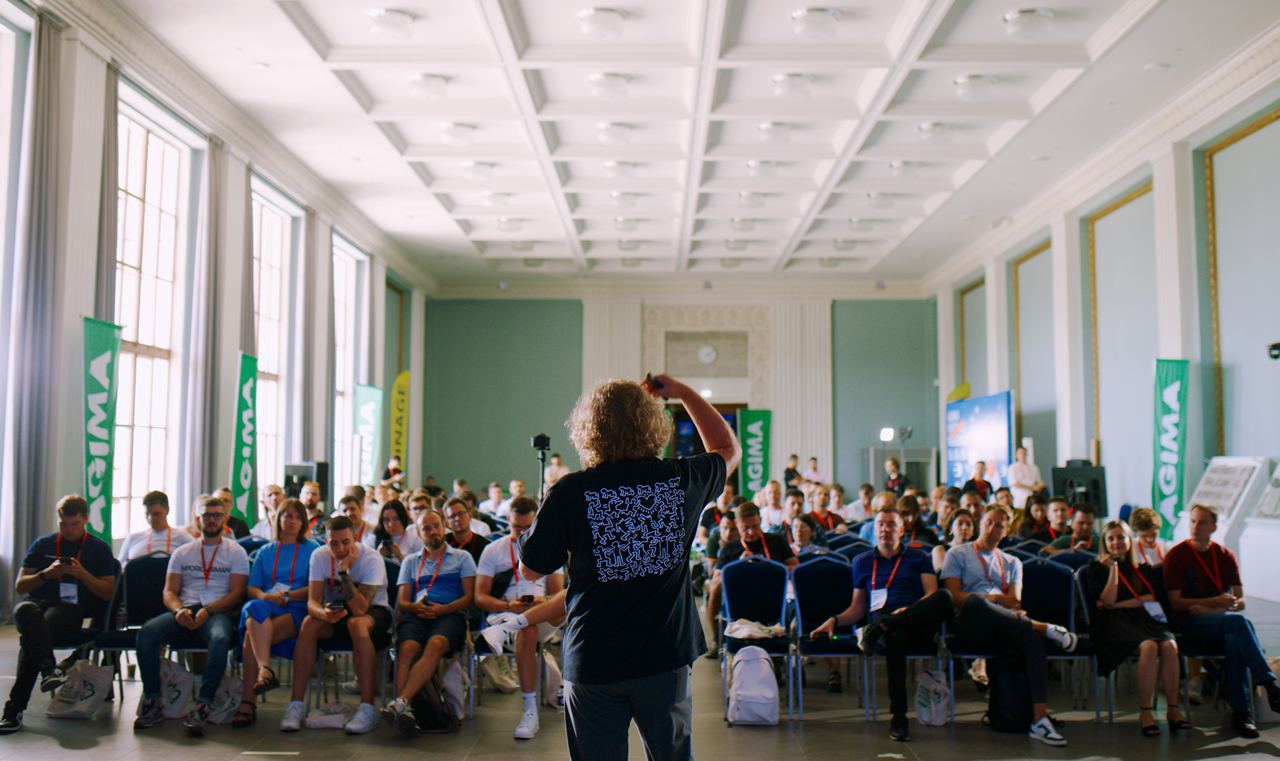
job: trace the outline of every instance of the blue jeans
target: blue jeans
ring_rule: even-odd
[[[151,619],[141,629],[137,638],[138,663],[142,678],[144,699],[161,697],[160,654],[163,646],[181,634],[190,631],[177,623],[174,612],[166,612]],[[228,653],[233,643],[234,624],[227,614],[212,614],[195,633],[207,644],[207,657],[198,698],[199,702],[212,703],[226,669]]]
[[[1234,712],[1252,713],[1251,692],[1254,684],[1275,680],[1276,676],[1270,669],[1252,624],[1241,612],[1219,612],[1205,615],[1187,615],[1183,621],[1180,632],[1190,652],[1216,653],[1220,650],[1225,654],[1225,669],[1224,678],[1226,699]]]

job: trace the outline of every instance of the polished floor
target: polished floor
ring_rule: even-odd
[[[887,740],[886,696],[880,695],[880,721],[866,724],[856,694],[827,694],[823,667],[810,665],[804,722],[783,720],[777,727],[727,727],[721,718],[720,683],[716,663],[701,659],[695,666],[695,754],[700,761],[874,759],[1151,759],[1274,758],[1280,755],[1280,722],[1264,724],[1261,739],[1242,741],[1223,728],[1224,712],[1206,705],[1192,716],[1198,729],[1186,735],[1153,739],[1138,735],[1134,699],[1123,679],[1118,687],[1116,723],[1094,724],[1092,705],[1071,711],[1071,696],[1058,684],[1052,702],[1055,713],[1067,721],[1068,748],[1045,748],[1019,735],[996,734],[978,723],[984,704],[970,684],[960,685],[957,724],[939,728],[912,726],[912,741],[904,744]],[[170,722],[136,735],[131,727],[140,685],[127,681],[124,700],[105,706],[94,721],[49,720],[43,716],[44,696],[36,696],[23,732],[0,739],[0,761],[66,761],[68,751],[87,751],[95,761],[250,761],[255,757],[362,761],[407,751],[416,757],[476,761],[483,759],[567,759],[563,714],[543,708],[540,735],[532,741],[515,741],[510,734],[518,717],[519,696],[486,693],[474,720],[466,721],[458,734],[404,739],[386,726],[367,736],[349,737],[335,730],[312,730],[286,736],[277,730],[284,695],[275,692],[260,710],[258,726],[243,731],[214,726],[203,741],[186,738],[179,722]],[[1253,602],[1249,610],[1270,653],[1280,653],[1280,605]],[[0,690],[6,692],[11,684],[17,642],[13,628],[0,626]],[[633,736],[630,758],[645,758],[637,736]]]

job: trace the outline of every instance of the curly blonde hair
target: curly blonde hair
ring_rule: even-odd
[[[578,401],[566,422],[570,440],[577,450],[584,469],[608,462],[659,456],[671,438],[672,424],[660,401],[648,393],[636,382],[624,380],[610,380],[583,394]]]

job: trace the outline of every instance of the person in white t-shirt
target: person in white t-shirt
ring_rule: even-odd
[[[503,488],[499,482],[495,481],[489,483],[487,490],[488,498],[478,504],[478,510],[481,512],[491,516],[497,516],[499,508],[505,501]]]
[[[234,643],[236,623],[231,617],[243,601],[250,568],[246,553],[234,539],[223,536],[228,507],[218,497],[206,497],[201,506],[202,538],[178,547],[170,557],[162,599],[167,611],[154,617],[143,626],[137,637],[138,662],[143,684],[143,692],[134,726],[136,730],[151,727],[163,720],[163,705],[161,697],[160,652],[163,646],[180,635],[194,632],[207,646],[206,662],[195,706],[187,715],[184,725],[189,735],[201,738],[209,720],[210,708],[226,669],[228,652]]]
[[[276,523],[277,513],[286,497],[282,488],[277,484],[270,484],[263,488],[263,495],[260,501],[262,518],[251,528],[249,535],[270,541],[275,539],[274,531]]]
[[[558,572],[532,581],[520,578],[518,539],[533,525],[538,506],[531,497],[522,496],[513,500],[509,515],[510,534],[487,545],[482,554],[477,569],[475,605],[487,613],[487,623],[499,634],[492,639],[485,638],[492,649],[501,653],[510,630],[501,628],[505,623],[517,621],[518,616],[543,605],[564,588],[563,574]],[[525,710],[514,732],[517,739],[530,739],[536,735],[538,728],[536,693],[537,677],[537,647],[539,642],[547,642],[555,633],[558,627],[548,621],[540,624],[523,626],[514,632],[517,668]]]
[[[310,556],[307,616],[303,622],[295,644],[293,690],[280,725],[281,731],[291,732],[300,730],[305,710],[303,698],[316,661],[319,639],[334,648],[351,647],[360,700],[356,712],[343,728],[349,734],[364,734],[376,728],[379,719],[372,699],[376,682],[376,653],[389,645],[392,613],[388,603],[386,565],[381,555],[355,541],[353,524],[345,515],[329,519],[325,533],[328,542]]]
[[[180,528],[176,530],[167,522],[170,509],[167,495],[160,491],[150,491],[143,497],[143,505],[150,528],[130,535],[122,545],[118,558],[123,565],[134,558],[152,555],[161,556],[170,556],[175,548],[196,540],[190,534]]]
[[[782,526],[786,521],[786,510],[784,510],[781,484],[775,480],[770,480],[763,491],[764,503],[759,509],[763,531],[769,531]],[[803,505],[803,494],[800,499]]]
[[[800,474],[804,481],[811,483],[827,483],[828,479],[825,473],[820,470],[818,466],[818,460],[815,456],[808,459],[808,466],[805,471]]]
[[[1165,556],[1170,548],[1169,543],[1159,538],[1159,534],[1163,521],[1162,516],[1155,510],[1149,507],[1137,507],[1132,510],[1128,522],[1136,537],[1133,546],[1139,564],[1145,563],[1156,569],[1163,565]]]
[[[355,495],[349,494],[340,499],[338,505],[339,514],[345,515],[352,521],[357,541],[364,542],[366,537],[371,537],[374,532],[374,527],[366,523],[363,518],[364,510],[362,503]]]
[[[512,502],[519,497],[525,496],[526,492],[526,488],[524,482],[520,479],[512,479],[508,486],[510,497],[501,503],[498,507],[495,517],[503,520],[507,520],[510,514]]]
[[[1040,472],[1037,466],[1027,462],[1028,451],[1023,447],[1018,447],[1015,452],[1015,462],[1010,465],[1008,473],[1010,488],[1013,498],[1013,507],[1017,509],[1026,509],[1026,499],[1032,494],[1045,489],[1046,485],[1042,480]]]

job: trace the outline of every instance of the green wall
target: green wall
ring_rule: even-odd
[[[381,452],[376,460],[380,474],[390,456],[392,403],[391,394],[393,385],[398,374],[410,367],[410,332],[411,288],[388,269],[385,296],[385,341],[384,352],[382,421],[383,431]],[[410,484],[421,484],[424,475],[401,463],[409,472]]]
[[[532,493],[537,488],[538,466],[529,440],[536,433],[547,433],[552,438],[552,451],[560,452],[571,469],[577,468],[577,457],[567,439],[564,423],[581,391],[582,363],[582,303],[565,300],[496,300],[446,301],[428,300],[426,314],[426,431],[427,471],[446,489],[451,478],[463,476],[482,499],[486,482],[522,477]]]
[[[834,450],[836,478],[852,496],[861,482],[869,480],[879,485],[884,475],[867,473],[867,449],[879,444],[879,430],[886,426],[910,426],[915,430],[910,444],[921,447],[936,446],[939,439],[938,426],[936,303],[932,300],[905,301],[835,301],[832,308]]]

